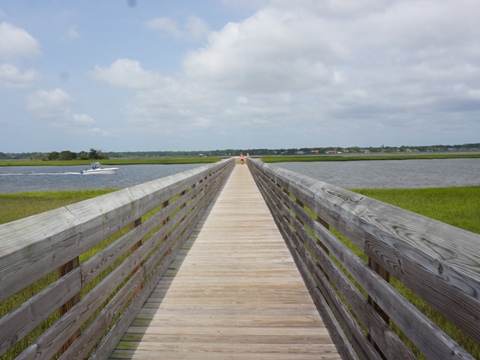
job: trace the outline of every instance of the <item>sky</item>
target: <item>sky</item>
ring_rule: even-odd
[[[106,152],[137,151],[177,151],[235,149],[277,149],[315,147],[450,145],[480,142],[480,0],[118,0],[0,0],[0,152],[87,151],[92,148]]]

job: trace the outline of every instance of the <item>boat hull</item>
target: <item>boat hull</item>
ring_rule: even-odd
[[[84,175],[101,175],[116,174],[118,170],[118,168],[100,168],[98,169],[91,169],[85,170],[81,173]]]

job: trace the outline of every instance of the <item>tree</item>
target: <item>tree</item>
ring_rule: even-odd
[[[59,160],[73,160],[77,158],[77,154],[73,152],[67,150],[65,151],[60,152],[59,157],[58,155]]]
[[[91,148],[89,153],[88,156],[89,159],[96,160],[104,159],[109,158],[103,154],[101,150],[97,150],[93,148]]]
[[[55,151],[51,152],[50,152],[48,156],[48,160],[58,160],[59,158],[59,153]]]

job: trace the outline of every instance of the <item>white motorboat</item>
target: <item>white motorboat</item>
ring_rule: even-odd
[[[118,170],[118,168],[112,168],[104,167],[98,162],[94,163],[93,163],[89,169],[85,169],[85,170],[80,173],[85,175],[90,174],[116,174]]]

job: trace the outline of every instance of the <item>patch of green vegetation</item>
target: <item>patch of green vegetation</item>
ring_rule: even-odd
[[[329,161],[356,161],[391,160],[403,160],[436,159],[470,158],[480,158],[480,154],[429,154],[395,155],[386,155],[380,154],[378,155],[356,155],[352,156],[332,155],[323,155],[315,156],[317,155],[301,156],[266,156],[262,157],[262,161],[266,163],[287,162],[306,162]]]
[[[480,186],[470,186],[467,187],[431,188],[417,189],[353,189],[353,191],[364,195],[405,209],[440,221],[466,230],[480,234]]]
[[[78,202],[112,192],[118,190],[116,189],[106,188],[108,189],[88,190],[64,191],[31,192],[8,194],[0,194],[0,224],[16,220]]]
[[[218,162],[221,158],[219,157],[186,157],[182,158],[168,157],[161,157],[157,158],[119,159],[109,159],[101,160],[102,165],[126,165],[155,164],[163,165],[176,164],[197,164]],[[0,166],[83,166],[91,164],[93,160],[18,160],[0,160]]]

